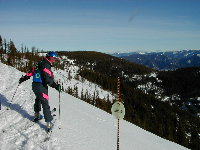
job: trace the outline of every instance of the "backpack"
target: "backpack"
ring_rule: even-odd
[[[34,69],[33,78],[33,82],[42,83],[41,73],[40,68],[40,62],[39,62],[35,64]]]

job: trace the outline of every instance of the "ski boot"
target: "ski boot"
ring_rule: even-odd
[[[36,122],[42,119],[42,116],[38,113],[40,112],[35,112],[33,122]]]
[[[47,122],[47,132],[50,132],[52,130],[53,126],[54,125],[50,122]]]

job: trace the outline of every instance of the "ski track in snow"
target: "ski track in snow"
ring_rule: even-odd
[[[65,93],[61,93],[61,120],[59,120],[58,113],[59,109],[58,100],[58,93],[55,89],[49,88],[49,95],[50,99],[49,101],[51,108],[57,107],[56,115],[57,119],[52,134],[48,141],[46,141],[47,136],[44,119],[39,121],[39,123],[35,123],[31,121],[34,113],[33,108],[35,96],[32,91],[31,86],[31,79],[21,84],[18,88],[15,96],[9,108],[9,104],[18,85],[18,81],[22,74],[24,74],[13,68],[0,63],[0,98],[2,105],[0,112],[0,150],[116,150],[117,132],[117,120],[115,119],[109,114],[99,109]],[[122,120],[120,123],[120,150],[144,150],[148,149],[157,150],[185,150],[186,148],[157,136],[138,127],[126,121]],[[8,106],[9,110],[5,110]],[[57,128],[61,125],[61,129]]]

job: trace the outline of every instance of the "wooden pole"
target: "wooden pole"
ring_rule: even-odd
[[[120,130],[120,122],[118,118],[118,123],[117,136],[117,150],[119,150],[119,144]],[[120,79],[118,76],[117,89],[118,93],[117,91],[118,94],[118,104],[120,101]]]

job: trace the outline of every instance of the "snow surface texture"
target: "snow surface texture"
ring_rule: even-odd
[[[13,68],[0,63],[0,100],[2,105],[0,112],[0,150],[53,150],[116,150],[117,132],[117,120],[111,115],[99,109],[65,93],[61,93],[61,111],[60,122],[58,118],[58,93],[55,89],[49,88],[49,93],[50,99],[49,101],[51,108],[57,107],[56,115],[57,120],[53,129],[52,135],[49,141],[44,139],[48,138],[45,129],[45,123],[43,119],[38,123],[34,123],[31,121],[33,113],[33,106],[35,97],[31,89],[31,79],[21,84],[18,88],[15,96],[10,107],[9,104],[17,87],[19,78],[24,74]],[[122,120],[120,122],[120,150],[145,150],[149,149],[156,150],[184,150],[185,148],[177,144],[161,138],[138,127],[126,121]],[[8,106],[11,109],[6,110]],[[61,125],[61,129],[57,128]]]

